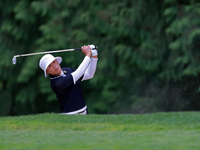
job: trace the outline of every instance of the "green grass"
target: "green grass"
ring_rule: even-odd
[[[89,150],[110,150],[114,149],[121,150],[200,150],[200,112],[178,112],[176,113],[161,113],[137,115],[89,115],[83,116],[79,115],[73,116],[69,116],[57,114],[42,114],[25,116],[9,117],[0,117],[0,149],[21,149],[19,150],[28,149],[33,150],[38,149],[47,150],[51,149],[55,150],[59,149],[80,150],[78,149]]]

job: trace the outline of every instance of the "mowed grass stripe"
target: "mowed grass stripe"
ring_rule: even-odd
[[[25,129],[33,130],[46,129],[50,128],[58,130],[63,130],[67,129],[87,131],[89,130],[110,131],[114,131],[121,130],[119,131],[150,130],[156,130],[181,129],[190,130],[195,129],[200,130],[200,112],[189,112],[187,113],[181,112],[177,113],[161,113],[141,115],[88,115],[84,116],[80,115],[73,116],[69,116],[57,114],[51,113],[53,114],[43,114],[26,116],[12,117],[0,117],[0,130],[27,130]]]
[[[0,117],[0,149],[75,149],[95,149],[93,150],[108,149],[134,149],[161,150],[177,149],[184,150],[189,149],[193,150],[200,149],[200,112],[177,112],[175,113],[161,113],[137,115],[89,115],[83,116],[79,115],[73,116],[68,116],[52,113],[25,116],[9,117]]]

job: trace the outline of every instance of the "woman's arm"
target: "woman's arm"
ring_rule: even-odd
[[[82,77],[82,81],[87,80],[93,78],[94,75],[96,70],[97,63],[98,57],[97,58],[98,54],[97,49],[96,50],[94,45],[90,45],[91,53],[92,51],[92,56],[91,61],[87,69],[84,74],[83,79]]]
[[[92,57],[89,65],[87,69],[84,74],[82,81],[85,80],[87,80],[93,78],[93,77],[95,73],[98,59],[96,56],[96,58]]]
[[[80,80],[80,77],[84,74],[90,63],[91,58],[90,60],[90,58],[92,54],[91,50],[89,45],[87,46],[83,46],[81,47],[82,51],[85,55],[85,58],[84,59],[77,69],[77,70],[72,73],[71,74],[73,78],[74,83],[74,85],[79,78]]]

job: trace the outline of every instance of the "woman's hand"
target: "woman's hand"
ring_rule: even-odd
[[[92,53],[90,47],[90,45],[85,46],[87,45],[85,45],[81,47],[82,51],[85,55],[86,56],[91,57]]]

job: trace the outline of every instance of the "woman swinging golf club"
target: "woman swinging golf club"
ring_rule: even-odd
[[[98,54],[96,49],[94,45],[89,45],[85,46],[82,46],[81,49],[84,54],[85,54],[85,58],[84,59],[80,65],[76,70],[69,67],[60,68],[60,64],[63,58],[59,57],[55,57],[50,54],[47,54],[43,56],[40,60],[39,64],[40,68],[44,71],[45,78],[49,73],[50,77],[50,84],[52,89],[58,98],[59,104],[60,113],[69,115],[76,114],[84,114],[84,115],[88,113],[87,107],[85,103],[83,93],[81,88],[80,81],[87,80],[93,78],[96,69],[97,63],[98,58],[97,57]]]

